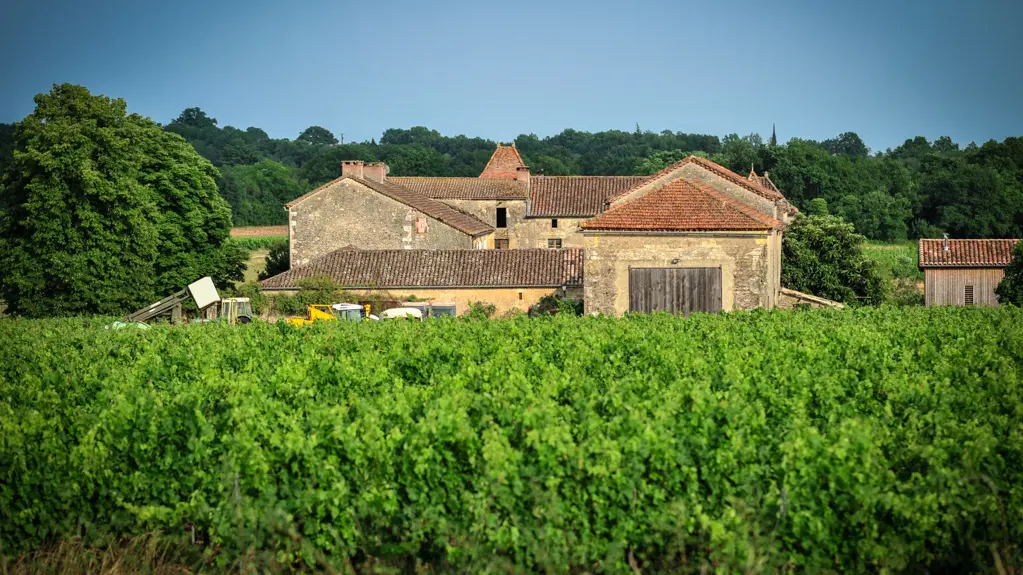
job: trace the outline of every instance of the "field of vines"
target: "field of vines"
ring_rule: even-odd
[[[152,533],[199,551],[211,569],[242,570],[245,565],[325,572],[657,573],[662,572],[1020,572],[1023,563],[1023,309],[876,308],[840,311],[740,312],[715,316],[554,317],[483,321],[445,318],[421,323],[334,323],[298,328],[282,324],[162,327],[144,331],[105,329],[99,320],[0,320],[0,552],[8,557],[71,539],[96,546]]]

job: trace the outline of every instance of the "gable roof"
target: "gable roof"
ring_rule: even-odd
[[[918,247],[918,264],[920,268],[971,268],[986,267],[999,268],[1006,267],[1012,260],[1014,247],[1020,239],[952,239],[948,240],[949,251],[944,250],[946,240],[938,239],[920,239]]]
[[[525,199],[527,195],[527,185],[513,180],[502,178],[452,177],[388,177],[386,181],[395,183],[416,192],[435,199],[472,199],[476,200]]]
[[[681,179],[676,179],[647,194],[620,204],[596,217],[582,222],[580,227],[585,230],[647,231],[741,231],[770,230],[780,225],[779,221],[741,203],[707,186]]]
[[[769,173],[765,171],[763,177],[756,174],[752,166],[751,165],[751,170],[747,179],[752,182],[757,184],[766,189],[777,193],[781,196],[781,192],[769,177]]]
[[[284,205],[290,209],[312,196],[346,179],[354,181],[383,195],[417,210],[443,223],[472,236],[484,235],[493,231],[493,227],[466,213],[438,201],[399,185],[388,181],[380,182],[372,179],[358,178],[348,175],[332,181],[319,188]]]
[[[260,282],[261,287],[268,289],[296,289],[300,280],[325,274],[346,287],[402,288],[421,287],[550,287],[582,285],[583,261],[583,250],[579,248],[564,249],[468,250],[337,250]]]
[[[510,146],[503,146],[498,144],[497,148],[492,155],[479,178],[504,178],[513,179],[517,177],[517,168],[526,166],[514,145]]]
[[[527,216],[542,217],[591,217],[603,212],[606,200],[638,184],[650,179],[646,176],[532,176],[530,180],[530,210]]]
[[[752,192],[764,198],[772,201],[784,199],[783,195],[779,192],[767,189],[757,182],[753,182],[710,160],[695,155],[691,155],[665,168],[649,177],[650,182],[668,175],[687,165],[697,165],[718,176]],[[619,193],[614,199],[621,199],[646,184],[640,182],[632,188]]]

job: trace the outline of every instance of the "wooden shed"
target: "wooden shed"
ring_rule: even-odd
[[[994,290],[1004,275],[1004,268],[1012,261],[1012,251],[1018,239],[988,239],[960,240],[947,239],[920,239],[918,250],[918,266],[924,272],[925,302],[926,306],[943,305],[976,305],[997,306],[998,302]]]

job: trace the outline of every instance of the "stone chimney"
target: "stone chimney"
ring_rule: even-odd
[[[525,184],[528,188],[530,181],[530,169],[526,166],[521,166],[516,168],[515,181]]]
[[[341,166],[341,172],[342,176],[351,176],[357,178],[364,178],[364,162],[360,160],[355,160],[351,161],[342,161]]]
[[[365,177],[379,182],[385,181],[389,168],[384,162],[374,162],[372,163],[365,164],[364,169],[364,173]]]

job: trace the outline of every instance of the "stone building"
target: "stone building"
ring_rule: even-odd
[[[918,247],[918,266],[924,273],[925,306],[947,305],[968,306],[998,306],[995,289],[1004,276],[1004,270],[1012,260],[1014,247],[1019,239],[920,239]]]
[[[559,253],[555,258],[580,258],[579,282],[588,312],[611,314],[658,310],[683,313],[778,306],[780,300],[781,235],[795,211],[767,175],[742,177],[706,159],[691,156],[651,176],[533,176],[514,146],[499,146],[481,174],[475,178],[391,177],[382,163],[343,162],[341,177],[287,204],[292,267],[291,277],[337,268],[324,264],[324,258],[354,258],[371,256],[336,256],[339,250],[424,252],[441,249],[450,259],[455,250],[508,250],[534,254],[547,250]],[[523,301],[525,285],[501,287],[487,283],[489,292],[476,295],[481,300]],[[445,289],[472,290],[483,286],[445,284]],[[478,257],[494,257],[494,265],[503,265],[501,257],[465,255],[467,263]],[[278,277],[263,281],[265,287],[278,286]],[[350,276],[333,274],[344,284]],[[568,283],[557,287],[568,294]]]

